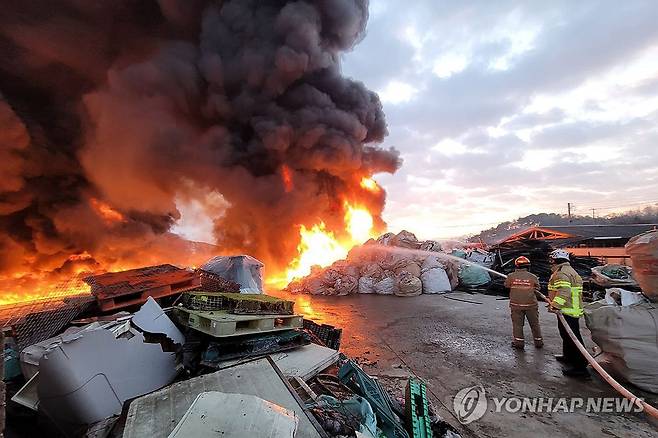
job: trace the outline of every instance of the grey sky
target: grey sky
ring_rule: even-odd
[[[375,177],[390,192],[385,217],[393,231],[406,227],[423,237],[446,237],[475,231],[498,222],[534,212],[566,210],[566,202],[573,202],[581,214],[591,214],[591,207],[623,206],[658,199],[658,4],[653,1],[609,1],[547,2],[479,1],[462,2],[371,0],[369,30],[362,42],[343,58],[343,71],[380,93],[391,132],[386,143],[399,149],[406,163],[396,175]]]

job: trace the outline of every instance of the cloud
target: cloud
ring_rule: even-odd
[[[388,91],[382,94],[390,132],[387,142],[399,148],[406,164],[398,174],[381,179],[391,196],[384,217],[396,228],[407,227],[429,237],[446,234],[432,229],[455,219],[463,224],[508,219],[536,211],[561,211],[563,204],[570,201],[585,205],[627,197],[640,201],[655,199],[658,163],[658,26],[658,9],[651,0],[619,3],[591,1],[519,2],[512,1],[438,4],[431,0],[420,0],[407,5],[394,1],[372,0],[373,10],[365,40],[344,58],[343,69],[372,88]],[[390,84],[404,84],[411,88],[396,93]],[[477,231],[477,227],[454,229],[454,233]]]

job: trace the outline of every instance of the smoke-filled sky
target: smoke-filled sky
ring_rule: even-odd
[[[542,211],[566,213],[567,202],[575,203],[577,214],[589,215],[593,207],[604,207],[595,214],[601,215],[615,211],[606,207],[638,208],[646,201],[658,201],[658,4],[654,0],[604,1],[418,1],[372,0],[367,34],[363,41],[344,57],[343,70],[379,93],[391,132],[384,144],[394,144],[401,152],[405,164],[397,174],[377,178],[389,192],[384,216],[393,230],[407,228],[424,237],[454,236],[477,231],[504,220]]]
[[[368,0],[289,1],[285,0],[33,0],[21,2],[0,0],[0,255],[0,290],[33,278],[78,272],[81,265],[113,269],[165,261],[189,265],[198,262],[171,242],[170,228],[200,206],[210,222],[212,241],[225,253],[249,253],[277,269],[285,267],[296,253],[300,226],[325,222],[328,229],[344,233],[345,202],[369,208],[376,226],[381,229],[385,193],[366,190],[359,185],[362,177],[381,172],[395,172],[401,164],[397,150],[379,147],[388,130],[379,98],[362,83],[342,76],[339,56],[361,40],[368,17]]]
[[[658,8],[653,1],[460,2],[368,0],[41,0],[19,1],[0,0],[0,287],[20,283],[29,288],[32,277],[70,275],[84,268],[117,268],[160,262],[193,263],[170,230],[220,245],[224,253],[249,252],[279,270],[296,254],[300,226],[326,221],[329,230],[344,230],[345,201],[367,206],[381,229],[385,194],[362,189],[360,179],[371,174],[390,192],[383,216],[392,231],[406,228],[425,238],[454,236],[476,231],[503,220],[538,211],[565,211],[567,201],[576,204],[576,213],[587,214],[590,207],[621,207],[656,200],[658,191]]]

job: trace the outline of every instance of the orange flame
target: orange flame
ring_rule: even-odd
[[[78,254],[73,254],[68,257],[68,260],[73,261],[80,261],[89,260],[93,258],[91,254],[90,254],[86,251],[83,252]]]
[[[286,193],[288,193],[292,191],[294,187],[293,185],[293,181],[291,171],[289,167],[285,164],[284,163],[281,167],[281,174]]]
[[[344,220],[348,236],[344,238],[337,238],[333,231],[327,230],[324,221],[314,225],[309,229],[302,225],[300,229],[300,243],[298,247],[298,257],[291,262],[283,278],[268,278],[268,283],[279,287],[284,286],[294,280],[309,275],[313,266],[326,267],[338,260],[346,258],[349,251],[355,246],[364,242],[368,239],[375,236],[373,228],[373,217],[366,208],[345,202],[344,206],[345,212]]]
[[[377,193],[377,192],[382,191],[380,187],[374,179],[370,177],[364,177],[361,179],[360,186],[363,188],[369,191]]]
[[[35,281],[35,286],[28,292],[16,292],[4,291],[0,296],[0,306],[3,306],[39,300],[53,300],[66,297],[81,295],[88,295],[92,292],[90,286],[82,280],[82,276],[66,282],[62,282],[54,284],[50,283],[38,284],[38,280]]]
[[[125,217],[119,212],[114,209],[108,204],[101,201],[95,198],[90,198],[90,203],[95,211],[105,222],[110,223],[117,222],[121,222],[125,221]]]

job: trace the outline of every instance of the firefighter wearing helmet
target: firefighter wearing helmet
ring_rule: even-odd
[[[548,283],[549,301],[549,311],[556,313],[560,312],[579,341],[583,344],[579,324],[580,318],[583,314],[582,306],[583,279],[571,266],[569,253],[561,248],[552,252],[549,257],[552,267],[552,274]],[[589,373],[587,369],[587,361],[582,355],[562,324],[558,320],[558,328],[563,344],[563,354],[555,358],[564,365],[563,374],[567,376],[589,378]]]
[[[543,340],[539,322],[538,303],[536,293],[539,291],[540,285],[539,279],[529,271],[530,265],[530,261],[527,257],[521,256],[515,260],[516,270],[508,276],[505,282],[505,287],[510,288],[510,304],[513,332],[512,347],[523,350],[525,345],[523,330],[525,319],[527,319],[532,332],[535,348],[543,348]]]

